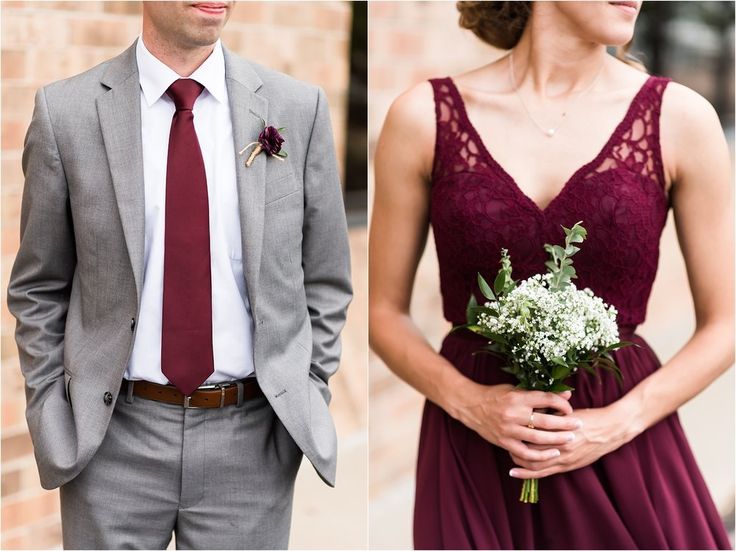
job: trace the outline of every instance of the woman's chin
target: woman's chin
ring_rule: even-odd
[[[624,46],[632,40],[634,28],[627,24],[625,29],[617,29],[614,24],[611,29],[607,29],[606,38],[601,43],[605,44],[608,46]]]

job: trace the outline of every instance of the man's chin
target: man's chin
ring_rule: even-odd
[[[187,41],[190,48],[202,48],[214,45],[220,37],[220,33],[221,29],[202,29],[202,32],[195,35],[189,36]],[[211,30],[213,32],[206,32]]]

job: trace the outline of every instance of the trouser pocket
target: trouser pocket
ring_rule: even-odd
[[[71,400],[70,393],[70,389],[71,375],[66,371],[64,371],[64,377],[65,395],[66,399],[70,406],[72,405]]]

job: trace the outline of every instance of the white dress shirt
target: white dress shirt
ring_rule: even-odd
[[[190,77],[205,87],[193,106],[194,123],[204,162],[208,190],[211,266],[214,372],[204,384],[243,378],[254,373],[252,342],[253,323],[245,287],[236,176],[236,165],[222,45],[218,39],[212,53]],[[141,90],[141,123],[145,196],[145,232],[144,275],[141,302],[133,351],[124,378],[136,380],[141,379],[163,384],[170,383],[161,370],[161,344],[164,248],[166,175],[169,134],[175,107],[165,90],[181,76],[149,52],[139,36],[136,51]]]

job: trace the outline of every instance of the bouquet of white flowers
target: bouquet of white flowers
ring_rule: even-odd
[[[621,374],[611,354],[614,350],[634,343],[619,341],[615,307],[607,305],[588,288],[580,290],[570,281],[576,276],[571,257],[580,250],[574,243],[582,243],[588,234],[579,221],[571,228],[563,228],[566,237],[564,247],[546,244],[544,248],[551,256],[545,264],[548,270],[547,274],[538,274],[518,283],[512,279],[511,261],[506,250],[502,250],[501,266],[492,288],[479,273],[478,280],[481,293],[489,301],[480,306],[472,295],[467,310],[467,323],[454,329],[468,329],[489,339],[489,343],[479,351],[500,355],[507,363],[501,369],[515,376],[519,382],[516,388],[556,392],[574,389],[563,382],[580,368],[597,375],[597,368],[609,369],[621,383]],[[520,501],[535,504],[538,500],[538,480],[533,479],[524,481]]]

